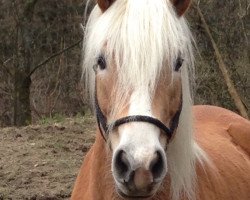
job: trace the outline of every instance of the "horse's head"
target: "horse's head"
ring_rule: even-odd
[[[190,134],[175,136],[179,132],[181,120],[184,116],[183,111],[188,112],[189,92],[188,75],[188,69],[187,65],[191,64],[192,57],[189,32],[184,19],[181,16],[189,5],[189,0],[137,0],[97,0],[98,4],[92,12],[86,29],[85,61],[84,65],[90,85],[95,83],[95,86],[89,85],[92,93],[100,131],[107,143],[112,153],[112,172],[118,193],[125,197],[148,197],[154,195],[163,181],[168,171],[177,177],[175,166],[177,161],[172,158],[183,159],[188,148],[182,151],[175,149],[177,143],[182,144],[182,149],[190,145]],[[181,132],[190,132],[188,124]],[[173,179],[173,184],[179,185]],[[93,66],[94,70],[89,67]]]

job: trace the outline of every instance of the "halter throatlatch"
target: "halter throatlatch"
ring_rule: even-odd
[[[107,119],[105,115],[103,113],[100,107],[98,100],[96,90],[95,93],[95,108],[98,126],[101,134],[104,140],[106,141],[106,137],[110,131],[114,129],[119,127],[121,125],[132,122],[146,122],[154,125],[160,129],[164,132],[165,132],[168,138],[168,141],[170,141],[174,133],[178,126],[179,122],[179,118],[181,113],[182,107],[182,98],[179,108],[173,117],[170,122],[170,129],[159,120],[150,116],[138,115],[127,116],[119,119],[110,124],[107,123]]]

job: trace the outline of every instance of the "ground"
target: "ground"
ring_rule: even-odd
[[[0,200],[10,199],[15,200],[54,200],[69,199],[77,174],[83,160],[84,156],[90,147],[94,140],[95,121],[91,115],[86,116],[72,119],[65,119],[58,123],[46,123],[42,125],[36,125],[20,128],[6,128],[0,129]]]

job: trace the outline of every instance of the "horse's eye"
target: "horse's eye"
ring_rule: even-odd
[[[98,65],[100,70],[102,70],[106,69],[106,63],[105,59],[103,55],[101,55],[98,57],[97,64]]]
[[[180,57],[178,57],[176,61],[174,70],[177,72],[179,71],[179,70],[182,66],[184,59],[183,59]]]

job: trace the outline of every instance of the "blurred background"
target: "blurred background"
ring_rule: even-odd
[[[85,114],[88,107],[87,99],[80,80],[81,76],[81,52],[83,31],[80,25],[84,20],[85,0],[0,0],[0,126],[22,126],[51,118],[81,116]],[[250,64],[249,29],[250,24],[249,11],[250,4],[249,0],[235,0],[219,1],[203,0],[197,4],[193,4],[186,15],[197,44],[196,51],[196,69],[195,104],[209,104],[221,106],[237,112],[239,111],[231,97],[225,81],[219,68],[219,64],[210,38],[205,28],[203,17],[230,76],[246,111],[250,116]],[[94,5],[90,3],[90,8]]]

